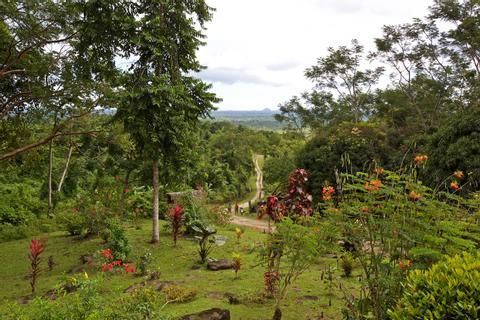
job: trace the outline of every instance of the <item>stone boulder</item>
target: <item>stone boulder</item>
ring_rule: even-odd
[[[229,310],[217,308],[213,308],[213,309],[206,310],[198,313],[187,315],[181,317],[181,320],[229,320],[231,319]]]
[[[207,267],[208,270],[215,271],[222,270],[233,269],[233,261],[228,259],[219,259],[221,260],[217,260],[208,262]]]

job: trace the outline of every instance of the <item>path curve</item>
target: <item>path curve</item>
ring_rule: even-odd
[[[233,224],[250,228],[260,231],[265,232],[269,232],[269,227],[267,221],[249,218],[233,214],[231,223]],[[251,203],[255,203],[255,202],[263,197],[263,173],[259,165],[259,159],[262,155],[255,155],[254,160],[256,175],[256,192],[254,196],[251,200]],[[247,208],[250,206],[248,201],[239,205],[242,207]]]

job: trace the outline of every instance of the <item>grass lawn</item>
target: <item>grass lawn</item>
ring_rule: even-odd
[[[234,270],[208,271],[203,267],[197,270],[191,269],[198,262],[197,243],[185,238],[180,239],[177,248],[174,248],[170,234],[162,231],[160,244],[155,246],[148,243],[150,236],[150,221],[144,220],[139,229],[129,225],[127,233],[132,248],[131,261],[136,265],[141,255],[147,250],[152,251],[152,262],[149,269],[158,269],[161,273],[160,280],[183,280],[183,286],[196,290],[197,294],[196,299],[186,304],[168,304],[162,312],[173,316],[182,315],[216,307],[229,309],[233,319],[270,319],[273,314],[273,301],[269,300],[260,304],[252,301],[259,296],[263,289],[263,277],[264,267],[260,266],[257,254],[252,248],[263,241],[267,235],[247,229],[239,244],[235,241],[234,226],[219,228],[218,234],[228,236],[225,246],[216,247],[210,256],[214,258],[231,258],[233,252],[241,252],[243,261],[243,266],[239,273],[239,279],[234,279]],[[336,259],[322,258],[311,269],[301,276],[291,289],[282,309],[285,319],[317,319],[322,313],[326,319],[340,319],[343,293],[338,287],[339,281],[344,289],[354,289],[359,286],[356,277],[341,278],[341,273],[337,268],[332,306],[328,307],[328,284],[321,279],[322,272],[328,265],[337,267]],[[43,257],[53,256],[56,264],[52,272],[47,271],[40,277],[36,295],[40,295],[53,288],[67,276],[69,270],[80,264],[79,257],[86,254],[91,255],[103,248],[102,240],[97,238],[79,240],[60,232],[37,236],[47,245]],[[0,243],[0,300],[16,301],[30,293],[29,281],[25,279],[28,268],[27,251],[29,239]],[[130,285],[142,281],[140,277],[130,274],[120,274],[107,277],[102,291],[113,297],[125,295],[122,291]],[[242,302],[237,305],[230,305],[227,300],[214,293],[234,293]],[[93,278],[100,267],[92,266],[85,271]],[[359,274],[360,270],[356,269],[353,274]]]

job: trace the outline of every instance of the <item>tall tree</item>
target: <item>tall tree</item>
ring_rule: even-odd
[[[383,67],[378,67],[374,69],[362,69],[362,63],[365,59],[363,46],[359,44],[357,40],[352,40],[351,47],[341,46],[338,48],[329,48],[327,56],[318,59],[317,64],[307,69],[305,74],[308,79],[314,82],[315,88],[322,92],[333,92],[337,97],[338,102],[346,105],[353,116],[354,121],[358,122],[370,115],[370,108],[369,99],[375,84],[377,83],[383,71]]]
[[[202,0],[145,0],[136,2],[136,31],[131,35],[129,49],[134,61],[124,76],[124,88],[119,97],[119,107],[115,118],[123,122],[125,129],[134,140],[139,154],[144,160],[152,163],[153,202],[152,225],[152,243],[157,243],[159,239],[158,219],[159,215],[159,165],[178,167],[182,165],[183,153],[187,151],[190,134],[202,116],[207,116],[209,112],[214,109],[213,103],[219,101],[214,94],[209,92],[210,86],[190,74],[202,69],[196,57],[196,50],[202,45],[204,24],[212,18],[212,9]]]

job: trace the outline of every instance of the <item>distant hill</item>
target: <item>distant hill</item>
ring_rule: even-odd
[[[282,130],[285,126],[281,123],[280,123],[274,119],[274,115],[279,111],[266,108],[261,110],[244,110],[240,111],[234,110],[219,110],[212,112],[212,116],[214,120],[221,121],[228,121],[240,125],[256,129],[277,130]]]

